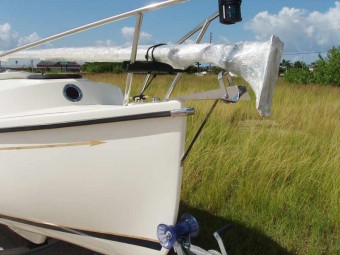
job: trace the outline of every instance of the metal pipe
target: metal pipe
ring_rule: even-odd
[[[179,109],[173,110],[171,112],[171,116],[174,117],[181,116],[185,116],[194,115],[195,113],[195,108],[181,108],[183,109]]]
[[[134,10],[124,13],[107,18],[85,25],[54,35],[23,46],[16,48],[0,54],[0,58],[11,54],[17,52],[30,48],[49,42],[77,33],[100,26],[136,15],[147,12],[166,7],[182,2],[185,2],[189,0],[170,0],[162,2],[153,4]]]
[[[206,21],[205,21],[200,33],[197,38],[195,42],[197,44],[199,44],[202,40],[211,22],[211,21],[207,19]]]
[[[140,35],[141,27],[142,27],[143,15],[142,13],[138,13],[137,16],[135,28],[133,41],[131,54],[130,63],[132,64],[136,61],[138,46],[139,39]]]
[[[201,29],[201,31],[196,40],[195,43],[198,44],[201,42],[210,24],[214,19],[218,17],[218,11],[217,13],[213,15],[207,19],[198,26],[199,28],[197,31],[196,29],[195,33],[199,30],[200,28]],[[176,76],[170,86],[165,96],[165,100],[169,100],[170,97],[172,93],[179,81],[182,75],[181,73],[177,73]],[[194,33],[193,33],[182,42],[180,41],[184,38],[182,38],[179,42],[180,45],[182,43],[192,35],[194,34]]]
[[[124,101],[124,105],[127,106],[129,102],[129,99],[131,91],[132,84],[133,78],[133,73],[128,73],[127,76],[126,86],[125,90]]]
[[[147,74],[143,84],[143,86],[140,92],[140,96],[142,95],[150,83],[149,82],[151,76],[150,72],[149,74]]]
[[[142,23],[143,18],[143,14],[138,12],[136,22],[134,35],[132,48],[130,62],[131,64],[135,63],[137,55],[138,45],[140,34]],[[126,87],[125,90],[124,105],[128,105],[131,89],[133,78],[133,73],[129,73],[127,77]]]
[[[177,73],[168,90],[165,96],[165,99],[166,101],[169,100],[170,97],[175,87],[178,83],[182,75],[181,73]]]
[[[204,21],[197,26],[185,35],[179,40],[178,39],[177,44],[181,44],[183,43],[193,35],[199,31],[204,25],[206,21],[207,20],[209,20],[211,22],[217,18],[218,16],[219,18],[219,12],[218,12],[214,13],[214,14]]]

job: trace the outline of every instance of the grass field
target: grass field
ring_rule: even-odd
[[[201,224],[201,234],[192,241],[206,248],[218,248],[212,236],[213,231],[227,223],[233,224],[233,229],[223,237],[230,255],[296,254],[303,255],[340,254],[340,87],[327,87],[288,85],[279,80],[272,106],[272,117],[264,119],[258,116],[253,97],[251,101],[244,101],[231,105],[219,104],[202,135],[194,147],[185,164],[181,202],[181,212],[189,212],[195,215]],[[196,77],[192,76],[184,76],[179,84],[175,94],[183,94],[206,89],[218,88],[217,76]],[[196,107],[196,115],[188,118],[188,142],[190,140],[213,102],[188,102],[188,106]],[[146,94],[150,96],[163,96],[171,80],[171,76],[160,76]],[[125,85],[125,75],[87,75],[90,79],[116,84]],[[135,80],[135,89],[131,94],[136,94],[142,83],[144,77],[138,76]]]

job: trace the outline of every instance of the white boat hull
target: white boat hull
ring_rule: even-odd
[[[0,130],[0,156],[2,185],[0,185],[0,223],[8,225],[19,234],[38,243],[43,241],[46,236],[66,241],[105,254],[149,254],[161,254],[161,247],[158,243],[156,233],[157,225],[161,223],[172,224],[176,222],[178,209],[182,174],[180,163],[184,145],[186,118],[180,116],[174,117],[164,114],[182,107],[181,103],[176,101],[157,103],[150,103],[122,106],[83,107],[81,111],[68,111],[68,113],[56,109],[51,113],[41,113],[33,117],[29,114],[2,118]]]

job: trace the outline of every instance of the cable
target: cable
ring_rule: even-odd
[[[151,57],[153,62],[154,60],[154,52],[155,48],[160,46],[167,45],[163,43],[159,44],[157,44],[149,47],[147,50],[145,57],[148,62],[149,58],[149,52],[151,49]]]
[[[286,52],[288,53],[283,53],[283,55],[304,55],[319,54],[324,54],[328,52]]]

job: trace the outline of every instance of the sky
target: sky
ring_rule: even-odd
[[[333,46],[340,46],[340,1],[332,0],[242,0],[242,13],[243,21],[234,25],[223,25],[216,21],[209,28],[202,42],[209,42],[212,33],[212,43],[234,43],[242,41],[267,41],[272,34],[278,35],[285,45],[283,58],[293,61],[301,60],[307,62],[315,61],[318,57],[318,52],[324,53]],[[30,0],[0,0],[0,51],[8,50],[63,31],[150,4],[161,0]],[[192,0],[187,2],[148,13],[144,15],[141,37],[141,44],[174,43],[195,26],[218,10],[218,0]],[[133,36],[135,17],[130,18],[98,28],[51,42],[42,47],[48,48],[61,47],[111,46],[125,46],[131,44]],[[188,42],[194,42],[194,37]]]

